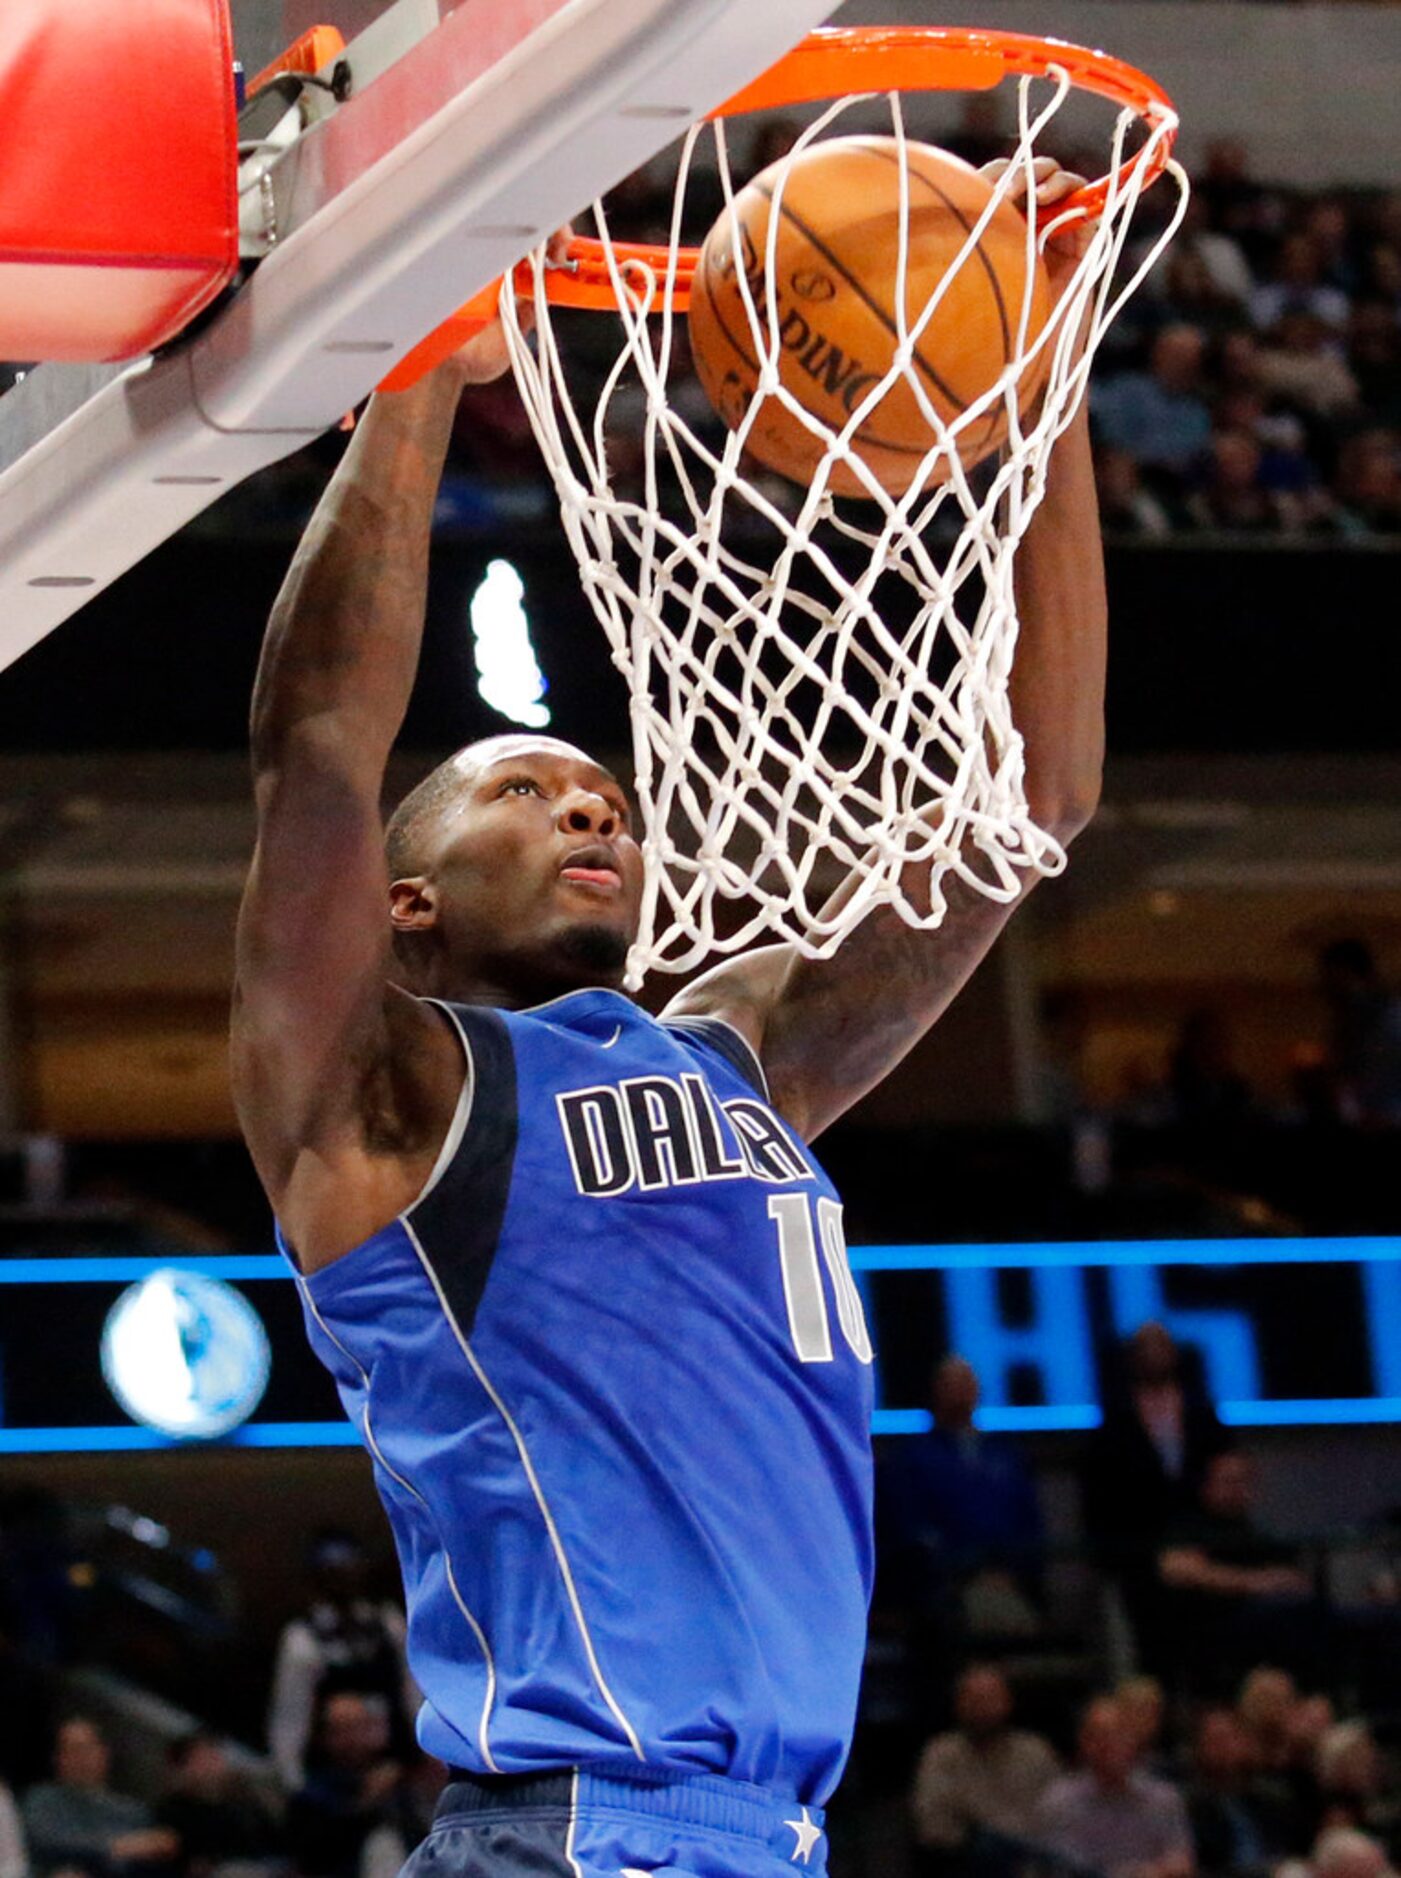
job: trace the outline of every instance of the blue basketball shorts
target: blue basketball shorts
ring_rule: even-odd
[[[798,1872],[824,1878],[827,1871],[822,1809],[780,1799],[764,1790],[723,1778],[666,1774],[654,1778],[618,1777],[582,1769],[541,1775],[480,1777],[453,1769],[428,1835],[408,1861],[401,1878],[778,1878]]]

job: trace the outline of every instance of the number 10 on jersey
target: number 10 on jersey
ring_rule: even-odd
[[[806,1193],[770,1195],[767,1212],[777,1227],[780,1263],[790,1329],[796,1353],[803,1362],[830,1362],[833,1357],[830,1318],[821,1267],[824,1262],[830,1276],[841,1331],[852,1352],[864,1364],[872,1362],[872,1349],[859,1293],[850,1272],[840,1204],[824,1196],[817,1199],[815,1208]]]

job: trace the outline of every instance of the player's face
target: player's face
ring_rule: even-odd
[[[475,977],[528,999],[591,984],[618,984],[638,920],[643,868],[626,795],[612,774],[576,748],[552,739],[498,738],[465,754],[462,793],[443,814],[432,876],[440,941],[454,976]]]

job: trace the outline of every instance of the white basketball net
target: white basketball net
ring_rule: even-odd
[[[685,313],[674,308],[675,259],[698,140],[712,135],[736,253],[741,252],[724,121],[695,126],[682,146],[667,273],[618,259],[601,204],[594,208],[621,312],[566,315],[566,320],[617,321],[618,357],[576,400],[559,341],[560,320],[546,299],[544,249],[533,256],[538,348],[531,350],[508,293],[502,305],[517,383],[553,476],[583,585],[628,685],[646,872],[642,926],[628,964],[630,988],[652,967],[678,972],[772,934],[812,957],[827,956],[874,906],[889,905],[914,928],[940,924],[950,875],[997,902],[1015,899],[1029,874],[1058,873],[1065,853],[1028,815],[1021,739],[1012,721],[1007,688],[1017,634],[1013,558],[1043,495],[1050,447],[1074,417],[1103,333],[1169,240],[1186,204],[1185,176],[1169,164],[1180,195],[1170,224],[1130,269],[1122,262],[1149,152],[1124,169],[1132,112],[1122,112],[1112,140],[1113,186],[1086,253],[1040,334],[1028,345],[1025,305],[1008,369],[955,423],[945,425],[910,360],[945,287],[941,282],[917,320],[905,317],[908,186],[902,161],[896,352],[890,371],[835,432],[802,408],[779,381],[778,294],[743,291],[761,377],[746,420],[732,433],[677,391],[692,382],[684,345]],[[936,441],[904,496],[886,494],[852,447],[855,432],[898,377],[912,388]],[[779,399],[826,447],[809,489],[792,489],[741,461],[761,399]],[[1052,71],[1050,97],[1033,112],[1030,80],[1020,79],[1018,152],[945,280],[966,262],[1002,200],[1025,203],[1038,141],[1072,90],[1066,74]],[[969,472],[957,456],[957,437],[1001,401],[1010,425],[1000,462]],[[1017,407],[1021,367],[1045,348],[1051,356],[1044,394],[1029,412]],[[840,459],[867,485],[870,502],[833,499],[827,477]],[[797,156],[858,100],[835,103],[797,141]],[[772,279],[782,183],[770,214],[766,274]],[[906,133],[900,95],[887,97],[903,159]],[[1030,251],[1056,230],[1028,224],[1027,284],[1033,281]],[[622,488],[610,465],[621,454],[632,477]],[[1150,145],[1171,134],[1163,121],[1145,128]]]

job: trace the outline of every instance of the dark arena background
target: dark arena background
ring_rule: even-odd
[[[855,1752],[829,1816],[835,1877],[1383,1878],[1401,1854],[1401,448],[1401,5],[1234,0],[989,0],[963,20],[1102,44],[1157,75],[1179,106],[1194,201],[1184,232],[1109,337],[1092,392],[1112,634],[1105,800],[1063,877],[1040,887],[937,1032],[824,1140],[876,1349],[879,1566]],[[344,438],[339,433],[241,485],[0,677],[0,1878],[387,1878],[423,1831],[442,1772],[412,1745],[393,1560],[367,1462],[310,1350],[228,1096],[226,1044],[234,919],[252,837],[245,735],[250,687],[267,610]],[[391,781],[406,788],[452,747],[508,726],[511,698],[484,678],[503,580],[543,681],[525,686],[534,721],[628,768],[625,701],[559,528],[553,500],[509,378],[465,403],[441,492],[424,665]],[[251,72],[317,18],[354,32],[380,11],[372,0],[234,0],[239,57]],[[191,1310],[209,1327],[223,1414],[178,1433],[162,1409],[161,1353]],[[995,96],[940,119],[934,137],[978,162],[999,153],[1009,128]],[[1097,1836],[1092,1812],[1127,1754],[1138,1799]],[[648,229],[665,210],[647,172],[618,191],[617,213]],[[54,1822],[72,1788],[86,1786],[101,1829],[68,1842]],[[922,6],[861,1],[841,21],[930,19]]]

